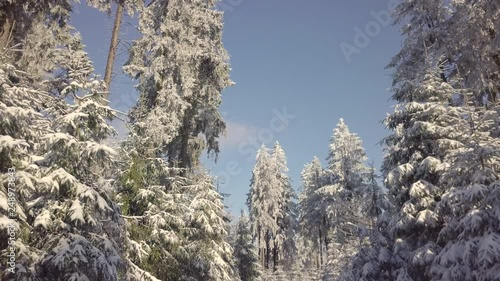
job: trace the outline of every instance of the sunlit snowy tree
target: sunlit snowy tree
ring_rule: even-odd
[[[348,263],[350,258],[355,252],[355,245],[360,234],[359,230],[363,225],[361,211],[361,197],[365,189],[365,182],[367,169],[365,165],[366,157],[360,138],[355,133],[351,133],[343,119],[340,119],[334,131],[331,141],[329,155],[327,159],[329,162],[328,172],[335,177],[333,182],[320,188],[318,191],[321,195],[322,202],[322,206],[326,211],[328,224],[329,238],[325,244],[327,252],[327,261],[324,270],[323,280],[333,280],[338,277],[343,269]]]
[[[115,132],[107,123],[115,114],[112,109],[99,105],[103,89],[101,81],[94,76],[92,63],[84,51],[79,37],[68,24],[71,5],[64,1],[55,1],[39,7],[18,6],[19,22],[6,50],[2,50],[2,106],[8,121],[2,131],[2,142],[8,149],[4,150],[5,164],[15,169],[16,191],[19,241],[15,244],[19,255],[17,260],[15,280],[81,280],[96,279],[117,280],[121,261],[120,234],[123,230],[117,207],[111,200],[105,173],[114,164],[115,152],[99,142]],[[21,52],[11,53],[20,46],[24,47]],[[32,15],[28,22],[21,21]],[[16,156],[15,150],[23,153]]]
[[[229,78],[228,56],[222,44],[222,12],[214,10],[217,0],[203,1],[159,0],[153,2],[141,12],[139,28],[143,36],[135,41],[131,50],[129,61],[125,68],[126,72],[139,80],[138,91],[141,93],[138,104],[133,111],[132,122],[138,130],[147,131],[154,146],[166,151],[167,160],[170,165],[185,168],[197,167],[202,150],[207,149],[209,153],[219,153],[218,138],[225,132],[225,124],[218,110],[221,100],[221,91],[232,84]]]
[[[301,174],[302,186],[302,191],[299,197],[299,210],[300,233],[304,238],[309,240],[312,244],[314,256],[308,258],[312,258],[316,264],[317,269],[324,264],[326,257],[325,242],[327,238],[327,218],[326,209],[321,205],[322,201],[321,194],[317,191],[326,184],[324,177],[324,171],[318,158],[314,157],[311,163],[306,164]]]

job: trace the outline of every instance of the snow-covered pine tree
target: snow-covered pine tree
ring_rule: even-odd
[[[212,280],[231,276],[231,262],[224,257],[229,249],[225,243],[225,228],[210,229],[209,223],[220,222],[218,210],[222,202],[214,197],[217,193],[204,171],[200,173],[199,160],[201,152],[205,149],[210,153],[218,153],[218,138],[224,131],[225,125],[218,110],[221,91],[231,84],[228,75],[228,58],[221,41],[222,13],[214,9],[216,1],[205,1],[157,0],[140,10],[139,28],[143,36],[134,42],[125,71],[138,80],[139,102],[131,112],[130,135],[124,150],[128,155],[121,181],[121,199],[131,227],[129,258],[135,272],[128,273],[137,279],[143,274],[150,274],[162,280]],[[192,189],[197,189],[201,194],[195,194]],[[199,254],[200,259],[189,259]],[[196,221],[204,217],[210,220]],[[212,198],[207,206],[207,198]]]
[[[2,52],[0,56],[0,114],[2,118],[0,125],[0,181],[1,185],[0,194],[0,239],[1,256],[5,257],[12,252],[8,243],[11,232],[15,232],[16,237],[14,246],[16,253],[15,273],[11,274],[5,273],[5,280],[28,280],[33,273],[33,265],[43,253],[32,245],[30,238],[29,231],[32,219],[29,215],[29,209],[28,202],[37,198],[35,194],[35,182],[40,179],[40,168],[32,162],[39,158],[38,147],[42,136],[48,133],[50,122],[41,113],[52,99],[50,95],[30,83],[23,77],[25,73],[13,64],[13,59]]]
[[[296,230],[296,208],[293,200],[295,196],[294,192],[290,184],[290,180],[287,174],[286,156],[279,143],[275,143],[272,154],[269,154],[269,149],[263,144],[257,152],[256,163],[253,170],[251,182],[251,187],[248,196],[247,203],[250,211],[250,215],[252,226],[252,232],[257,242],[259,253],[259,260],[263,269],[275,271],[277,266],[283,261],[287,267],[291,266],[293,257],[296,251],[296,247],[294,242]]]
[[[450,28],[454,34],[448,39],[453,45],[449,49],[454,58],[457,78],[464,78],[462,86],[468,89],[461,92],[461,102],[465,109],[462,120],[456,124],[463,135],[463,146],[454,148],[447,157],[450,167],[443,176],[441,182],[449,188],[437,206],[438,214],[445,218],[444,226],[438,235],[438,242],[443,248],[433,261],[431,269],[431,277],[436,280],[498,280],[500,272],[498,265],[500,255],[498,207],[499,203],[500,146],[499,137],[500,112],[498,100],[500,80],[499,72],[500,66],[500,54],[498,50],[498,40],[500,5],[483,1],[477,3],[452,1],[454,13],[450,20]],[[471,38],[466,42],[461,42],[464,35]]]
[[[369,236],[368,244],[363,245],[356,249],[356,253],[352,256],[349,264],[343,271],[340,276],[339,280],[379,281],[390,280],[394,280],[391,275],[393,266],[392,249],[393,244],[390,233],[387,228],[389,222],[391,218],[391,212],[386,212],[379,216],[376,222],[376,227]]]
[[[461,97],[463,112],[460,119],[453,124],[461,132],[462,146],[458,146],[451,149],[446,158],[450,168],[446,170],[441,179],[441,184],[447,187],[447,192],[443,194],[441,200],[437,206],[437,213],[444,218],[444,224],[437,238],[437,243],[443,248],[433,261],[431,268],[431,277],[437,280],[453,280],[459,278],[481,280],[497,280],[500,272],[497,265],[500,260],[500,249],[498,225],[498,189],[500,181],[500,142],[497,134],[499,116],[498,105],[492,102],[489,90],[485,85],[484,91],[462,91]]]
[[[16,280],[80,280],[97,279],[116,280],[118,276],[117,268],[120,264],[119,241],[114,240],[121,230],[118,212],[110,198],[102,172],[113,165],[114,150],[98,143],[115,131],[106,124],[115,114],[110,108],[100,106],[99,101],[102,83],[94,77],[92,64],[84,51],[78,36],[67,23],[72,6],[65,1],[52,1],[29,10],[29,4],[18,6],[17,12],[25,13],[18,18],[18,28],[25,28],[22,33],[17,32],[12,44],[23,47],[23,51],[15,54],[2,50],[2,107],[6,117],[12,119],[3,126],[3,144],[7,145],[5,164],[16,169],[16,191],[18,223],[23,227],[18,229],[16,272],[12,277]],[[27,14],[34,16],[27,22],[21,22]],[[36,36],[36,30],[44,30],[41,35]],[[16,155],[15,150],[23,153]]]
[[[365,165],[366,157],[360,138],[355,134],[350,132],[343,119],[340,119],[335,129],[331,140],[329,156],[328,157],[329,165],[328,169],[330,174],[335,176],[335,181],[331,184],[326,185],[320,188],[317,192],[321,194],[322,203],[321,207],[326,209],[328,224],[328,229],[331,233],[331,239],[327,240],[325,244],[327,251],[327,262],[325,267],[324,280],[331,280],[337,278],[342,270],[348,263],[350,258],[355,252],[355,245],[359,236],[360,225],[365,224],[362,219],[360,198],[364,191],[365,187],[365,181],[367,169]]]
[[[296,249],[295,240],[297,224],[296,220],[297,216],[297,213],[295,201],[296,196],[294,191],[291,186],[290,179],[288,175],[288,170],[286,156],[284,151],[278,141],[276,141],[271,158],[272,171],[273,171],[275,179],[273,188],[278,190],[282,193],[278,198],[279,214],[277,218],[278,229],[273,240],[273,256],[274,270],[278,266],[285,270],[290,269],[296,254]]]
[[[131,164],[122,176],[122,191],[120,197],[130,230],[130,240],[129,259],[131,263],[129,275],[132,280],[140,280],[146,276],[148,280],[230,280],[234,278],[231,247],[227,242],[227,221],[221,195],[217,192],[212,178],[203,171],[181,175],[180,169],[171,167],[162,157],[148,157],[147,150],[132,145]],[[151,147],[144,139],[139,139],[144,146]],[[134,134],[129,137],[130,142],[135,139]]]
[[[362,237],[366,235],[368,239],[362,239],[363,244],[359,245],[355,254],[351,259],[349,266],[343,269],[339,279],[342,280],[361,280],[365,281],[372,280],[390,280],[390,270],[391,254],[390,249],[392,246],[390,236],[387,230],[387,225],[391,215],[391,206],[381,188],[376,181],[376,176],[373,162],[370,167],[369,175],[366,184],[366,191],[363,197],[363,205],[361,211],[366,218],[368,223],[367,227],[363,228]]]
[[[261,269],[259,263],[258,257],[257,250],[254,245],[251,232],[250,225],[250,221],[248,216],[242,211],[238,221],[236,235],[236,239],[234,247],[234,251],[235,263],[238,274],[241,281],[255,281],[260,280],[261,276]]]
[[[188,280],[211,281],[229,281],[234,280],[235,274],[233,271],[232,250],[231,246],[226,241],[227,237],[225,211],[222,196],[218,193],[214,184],[214,178],[208,175],[203,171],[199,171],[201,173],[192,175],[186,188],[186,192],[189,194],[190,202],[189,206],[191,210],[187,218],[189,232],[187,236],[187,244],[185,248],[188,252],[189,266],[184,273],[183,279]]]
[[[388,128],[394,131],[393,135],[386,138],[384,142],[387,146],[387,152],[382,168],[392,204],[398,211],[390,225],[391,231],[395,241],[394,251],[399,265],[394,273],[398,280],[426,280],[429,276],[428,266],[440,250],[440,246],[436,244],[437,235],[442,227],[443,218],[436,213],[436,205],[447,190],[447,186],[440,184],[440,179],[443,173],[449,166],[447,159],[450,150],[459,148],[463,146],[461,142],[462,130],[454,125],[462,119],[463,111],[461,107],[453,105],[452,101],[456,91],[447,83],[442,81],[441,70],[436,66],[429,65],[422,78],[415,80],[395,80],[405,78],[401,76],[395,78],[393,90],[393,99],[398,102],[395,112],[386,118],[385,123]]]
[[[343,189],[350,191],[353,195],[362,189],[367,170],[365,163],[367,159],[361,140],[355,133],[351,133],[348,127],[342,118],[341,118],[335,129],[331,140],[328,158],[329,164],[328,169],[337,177],[336,182],[343,187]]]
[[[308,255],[315,267],[318,269],[326,262],[326,250],[324,246],[325,242],[327,239],[327,218],[326,209],[320,207],[322,202],[321,194],[317,192],[322,186],[326,185],[324,178],[324,172],[319,159],[315,156],[311,163],[306,164],[301,174],[302,187],[302,191],[299,196],[299,210],[300,233],[303,238],[308,240],[313,244],[305,243],[311,248],[313,255]]]
[[[282,194],[279,189],[273,187],[276,181],[271,164],[271,156],[267,147],[263,144],[256,154],[256,163],[253,169],[251,183],[247,201],[252,228],[253,238],[257,242],[259,257],[259,263],[265,271],[272,268],[271,254],[272,248],[272,240],[278,229],[277,218],[280,214],[280,209],[278,203]]]
[[[185,187],[188,183],[186,178],[180,176],[179,170],[168,166],[164,159],[153,154],[151,147],[145,138],[139,137],[132,126],[130,136],[121,151],[128,152],[122,160],[123,172],[120,176],[120,190],[119,199],[129,232],[127,256],[128,268],[127,276],[131,280],[180,280],[187,260],[187,252],[185,248],[188,229],[186,220],[188,214],[192,211],[189,206],[189,197],[186,193]]]
[[[97,171],[106,171],[114,166],[116,152],[110,148],[99,143],[115,131],[107,123],[115,116],[111,108],[102,106],[100,100],[104,86],[103,82],[95,78],[92,65],[86,53],[77,45],[68,46],[62,60],[57,62],[63,72],[59,75],[62,98],[70,99],[74,103],[65,105],[64,111],[48,109],[47,113],[52,118],[51,131],[42,137],[43,143],[40,149],[46,154],[35,162],[41,166],[42,177],[36,190],[37,198],[29,202],[30,214],[33,218],[33,229],[36,233],[32,238],[33,245],[45,252],[36,266],[35,280],[87,280],[91,279],[118,280],[118,267],[121,263],[120,252],[120,241],[116,241],[112,234],[122,232],[120,218],[117,209],[111,199],[103,173]]]
[[[373,162],[370,165],[364,194],[362,194],[363,201],[362,212],[368,220],[369,222],[366,234],[370,234],[373,230],[377,230],[377,220],[380,215],[385,211],[389,211],[390,205],[385,194],[384,193],[381,186],[378,184],[377,180],[378,176],[376,175],[375,168]]]
[[[444,225],[438,235],[437,243],[444,247],[433,260],[430,271],[433,280],[447,281],[456,280],[500,280],[500,216],[500,156],[500,139],[495,136],[491,126],[498,117],[494,111],[470,111],[470,115],[461,123],[461,133],[465,134],[464,145],[452,150],[447,159],[450,163],[450,167],[443,176],[441,182],[450,188],[442,196],[442,200],[438,203],[437,213],[444,218]]]
[[[467,0],[463,1],[451,1],[450,4],[453,14],[448,18],[446,28],[446,45],[443,45],[443,52],[450,58],[450,62],[454,71],[453,75],[463,79],[467,88],[476,92],[477,98],[477,102],[483,103],[485,100],[488,106],[492,106],[499,101],[500,89],[500,45],[499,41],[500,33],[500,3],[497,1],[480,1]]]
[[[443,0],[402,0],[393,12],[392,16],[396,25],[401,25],[401,34],[406,37],[401,49],[392,59],[386,68],[394,68],[393,77],[394,81],[418,81],[427,69],[427,64],[429,61],[440,67],[439,72],[444,81],[447,74],[445,69],[449,58],[444,54],[443,49],[450,47],[445,43],[447,34],[454,34],[445,29],[445,21],[450,15],[450,9],[445,2],[450,2]],[[399,91],[394,93],[394,98],[398,98],[398,95],[403,95],[405,91]],[[398,86],[402,88],[406,85],[402,83]]]
[[[214,9],[217,0],[202,1],[159,0],[151,2],[140,14],[140,30],[143,36],[135,41],[131,50],[130,58],[125,69],[131,76],[139,79],[138,89],[141,94],[138,103],[133,112],[132,122],[141,131],[148,130],[150,139],[156,146],[166,150],[168,163],[172,166],[191,168],[197,166],[201,152],[206,148],[209,154],[219,152],[217,139],[225,130],[225,124],[218,110],[221,100],[221,91],[232,84],[229,75],[228,55],[222,44],[222,12]]]

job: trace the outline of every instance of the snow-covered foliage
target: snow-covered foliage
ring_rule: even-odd
[[[327,230],[327,216],[326,209],[321,205],[323,201],[322,195],[318,191],[319,189],[327,184],[325,180],[325,173],[318,158],[314,157],[311,163],[306,164],[301,174],[302,186],[302,191],[299,196],[299,212],[300,234],[312,244],[308,248],[312,250],[312,255],[306,255],[306,257],[313,259],[312,263],[317,263],[315,267],[321,267],[324,263],[326,259],[326,250],[325,246]]]
[[[131,50],[130,58],[124,70],[133,77],[139,79],[138,90],[140,94],[139,102],[132,113],[132,122],[138,131],[147,131],[150,144],[155,147],[165,147],[169,163],[173,166],[188,168],[197,166],[201,152],[205,149],[217,155],[219,151],[218,139],[225,131],[225,124],[218,110],[221,100],[221,91],[232,84],[229,78],[228,56],[222,44],[222,12],[214,10],[216,0],[204,1],[156,0],[140,12],[140,30],[143,36],[135,41]]]
[[[499,274],[497,265],[499,244],[495,242],[498,235],[498,220],[494,214],[498,199],[495,188],[498,181],[498,124],[499,112],[496,104],[498,89],[498,42],[497,38],[499,6],[488,1],[403,1],[394,13],[396,23],[404,24],[402,31],[406,38],[402,49],[388,66],[394,69],[393,100],[397,102],[395,112],[385,119],[385,125],[394,132],[384,140],[387,152],[382,169],[394,210],[389,212],[393,216],[388,225],[389,232],[379,231],[378,239],[371,239],[372,246],[361,249],[352,262],[351,272],[355,280],[495,280]],[[383,248],[378,245],[389,247],[393,257],[380,259]],[[383,257],[392,255],[384,252]],[[388,217],[384,214],[378,219]]]
[[[360,234],[360,229],[365,228],[366,222],[363,221],[361,211],[361,201],[362,195],[365,189],[365,182],[367,173],[367,169],[365,165],[366,157],[362,143],[358,136],[350,131],[343,119],[340,119],[334,131],[331,141],[329,155],[327,158],[329,164],[325,178],[326,184],[317,190],[316,192],[320,194],[320,208],[325,212],[326,218],[325,245],[327,256],[323,277],[324,280],[333,280],[339,277],[341,272],[349,262],[349,258],[355,253],[355,245]]]
[[[252,173],[251,186],[247,202],[250,212],[250,216],[253,236],[257,243],[258,247],[260,264],[266,270],[272,269],[274,271],[283,261],[285,266],[290,266],[292,257],[295,253],[295,245],[294,241],[296,224],[295,219],[295,208],[293,200],[295,196],[294,192],[290,184],[290,180],[287,174],[288,169],[286,163],[286,158],[284,152],[279,143],[275,143],[272,154],[269,153],[268,148],[264,145],[257,151],[256,162]]]
[[[281,191],[280,197],[278,197],[278,204],[280,207],[280,213],[277,219],[278,230],[274,239],[275,256],[275,264],[279,264],[283,270],[289,270],[296,254],[295,238],[297,231],[297,207],[295,203],[296,196],[291,184],[291,180],[288,175],[287,159],[284,151],[279,142],[276,142],[273,148],[273,152],[271,162],[276,178],[276,188]]]
[[[188,236],[186,249],[189,254],[189,258],[191,266],[188,271],[188,280],[227,281],[233,280],[235,273],[233,272],[232,249],[230,245],[226,242],[227,231],[226,230],[226,220],[224,206],[222,201],[222,197],[217,191],[214,184],[214,178],[202,172],[200,175],[194,175],[192,180],[193,182],[186,186],[186,191],[190,196],[190,212],[187,218],[188,225],[191,230]]]
[[[342,117],[334,130],[329,149],[329,154],[327,158],[329,164],[328,169],[335,177],[334,183],[342,186],[342,188],[351,192],[356,193],[361,187],[366,175],[367,169],[365,163],[367,159],[361,140],[355,133],[351,133],[348,127]]]
[[[458,278],[480,280],[498,280],[500,273],[500,269],[498,265],[500,261],[500,227],[499,210],[500,198],[499,194],[500,180],[500,140],[494,133],[491,126],[498,117],[497,113],[486,108],[477,108],[473,111],[469,108],[470,115],[460,124],[466,134],[463,146],[452,150],[448,158],[450,167],[443,176],[442,180],[449,188],[442,198],[437,207],[438,214],[444,218],[444,224],[436,240],[443,248],[435,257],[431,266],[431,277],[436,280],[454,280]]]
[[[16,261],[16,280],[84,280],[95,279],[116,280],[121,263],[119,237],[115,235],[123,230],[116,206],[111,200],[107,189],[103,171],[113,166],[115,153],[112,149],[99,143],[115,131],[106,123],[114,117],[113,111],[99,102],[102,82],[94,77],[92,64],[79,41],[79,37],[68,32],[65,37],[51,36],[52,43],[45,46],[52,55],[44,58],[48,63],[39,67],[44,71],[43,76],[29,64],[23,62],[23,57],[43,52],[41,47],[35,47],[15,57],[1,56],[2,101],[1,107],[7,122],[2,123],[2,166],[2,170],[14,168],[17,223],[19,239],[15,243],[19,252],[19,257]],[[24,43],[28,44],[32,31],[28,29]],[[59,9],[59,13],[66,15],[70,12],[55,4]],[[68,18],[62,17],[60,25],[72,29],[64,23]],[[45,28],[51,30],[52,21],[47,21]],[[34,21],[33,28],[39,28],[42,23]],[[9,180],[2,174],[2,186]]]
[[[173,280],[230,280],[234,277],[231,248],[226,240],[227,226],[222,198],[213,185],[213,181],[199,165],[200,154],[206,149],[210,153],[219,153],[217,138],[225,131],[225,124],[218,110],[221,100],[221,91],[232,83],[229,79],[228,57],[221,43],[222,13],[214,10],[215,1],[175,1],[157,0],[139,10],[139,29],[142,36],[133,43],[125,70],[129,75],[138,80],[139,101],[132,111],[128,138],[123,147],[122,172],[119,185],[120,193],[119,198],[130,230],[128,256],[130,264],[128,275],[134,280],[141,280],[141,274],[149,275],[148,279]]]
[[[432,259],[429,255],[436,255],[440,248],[436,243],[436,236],[443,222],[443,218],[436,213],[436,205],[448,188],[440,182],[442,174],[449,168],[449,163],[445,160],[451,149],[462,147],[461,138],[463,132],[457,127],[452,125],[460,119],[463,112],[460,107],[453,106],[451,101],[456,91],[447,83],[443,81],[438,71],[431,68],[421,80],[414,81],[406,80],[400,82],[394,87],[395,94],[393,98],[400,103],[393,114],[386,118],[386,126],[395,132],[384,141],[387,146],[387,155],[384,160],[383,169],[386,184],[394,206],[399,209],[399,214],[395,216],[390,225],[396,242],[394,252],[401,260],[402,266],[396,274],[402,276],[409,276],[415,280],[429,277],[428,266]]]
[[[375,169],[365,167],[366,156],[360,139],[340,118],[331,140],[326,169],[316,157],[303,168],[297,206],[284,151],[277,141],[271,150],[263,145],[257,154],[248,197],[249,217],[242,214],[233,238],[229,236],[230,220],[212,176],[201,165],[200,156],[205,152],[216,159],[219,152],[218,138],[225,133],[226,124],[219,111],[222,91],[234,83],[229,79],[229,57],[222,43],[223,13],[216,8],[218,0],[89,0],[85,3],[109,14],[113,5],[122,5],[129,15],[138,14],[140,38],[132,43],[125,72],[138,82],[139,100],[129,115],[129,134],[118,152],[104,144],[115,131],[109,124],[117,115],[102,97],[109,94],[106,84],[98,78],[78,32],[69,23],[74,2],[67,0],[0,0],[0,209],[0,252],[3,257],[15,250],[15,274],[6,271],[1,280],[212,281],[255,280],[317,281],[321,280],[392,281],[500,281],[500,2],[491,0],[401,0],[393,14],[394,22],[402,26],[403,46],[387,66],[393,70],[392,100],[396,103],[394,111],[383,120],[391,134],[382,141],[386,153],[381,167],[384,187],[379,186]],[[16,241],[11,245],[12,230]]]
[[[216,190],[211,177],[202,172],[185,177],[180,175],[180,170],[169,166],[161,159],[150,160],[134,155],[132,160],[133,166],[129,167],[126,174],[122,175],[123,185],[120,199],[130,231],[128,257],[132,265],[128,274],[132,280],[142,280],[136,275],[143,276],[134,271],[143,271],[155,277],[147,280],[173,280],[233,280],[232,249],[226,241],[227,231],[227,225],[222,197]]]
[[[8,236],[9,225],[14,224],[17,235],[15,246],[18,250],[16,269],[19,274],[15,276],[7,274],[5,278],[10,281],[15,277],[25,281],[33,272],[32,265],[39,259],[42,252],[35,248],[30,241],[28,231],[32,219],[29,215],[29,206],[25,203],[36,198],[35,182],[40,178],[40,168],[32,162],[39,157],[36,152],[41,136],[48,132],[49,121],[41,114],[46,98],[43,91],[24,83],[20,84],[12,82],[20,78],[22,71],[10,63],[10,58],[3,55],[0,58],[0,114],[3,119],[0,125],[0,169],[1,173],[0,180],[2,188],[0,190],[0,232],[2,256],[7,256]],[[13,195],[17,195],[14,202],[7,200]],[[15,210],[14,214],[9,213],[9,208]]]
[[[250,227],[250,221],[248,216],[242,211],[241,215],[239,218],[237,226],[236,237],[234,248],[235,265],[239,276],[242,281],[255,281],[260,280],[261,274],[261,270],[258,258],[257,250],[252,240],[252,235]]]

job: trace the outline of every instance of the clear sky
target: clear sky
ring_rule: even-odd
[[[397,29],[389,24],[383,15],[391,1],[358,0],[354,1],[307,0],[226,0],[219,7],[225,11],[224,44],[231,56],[232,78],[236,85],[229,88],[223,93],[223,103],[221,108],[228,126],[227,138],[221,140],[222,146],[218,162],[204,160],[208,169],[220,178],[220,192],[231,194],[226,203],[234,215],[245,205],[256,150],[255,143],[259,146],[264,141],[269,147],[276,141],[280,142],[287,155],[292,185],[297,189],[300,185],[300,173],[305,163],[310,162],[315,154],[325,163],[332,131],[341,116],[350,128],[362,138],[368,156],[379,167],[383,156],[382,148],[378,143],[388,133],[380,122],[392,109],[388,89],[391,84],[390,71],[383,69],[400,48],[402,41]],[[97,73],[103,74],[112,26],[112,19],[97,11],[78,4],[72,20],[74,25],[81,33],[87,50],[94,61]],[[126,18],[122,27],[123,41],[112,86],[111,106],[125,112],[133,104],[138,96],[133,89],[134,82],[121,73],[120,66],[126,59],[126,45],[137,36],[134,19]],[[115,121],[116,127],[123,132],[123,125]],[[369,35],[359,35],[360,29],[364,33]]]

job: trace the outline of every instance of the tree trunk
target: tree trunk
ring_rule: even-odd
[[[322,235],[321,226],[318,231],[319,233],[319,257],[320,261],[319,264],[321,268],[323,264],[323,239]]]
[[[325,229],[324,238],[325,252],[327,256],[328,253],[328,236],[327,238],[328,233],[326,225],[326,217],[323,217],[323,224]]]
[[[276,271],[277,269],[278,264],[279,266],[279,255],[278,248],[276,244],[276,242],[274,243],[273,252],[273,263],[274,261],[273,267],[273,271]]]
[[[270,256],[270,251],[271,249],[270,244],[269,229],[266,233],[266,252],[265,265],[265,269],[269,270]]]
[[[122,20],[123,14],[123,3],[121,0],[118,4],[116,12],[114,24],[108,55],[105,72],[104,79],[107,88],[107,92],[104,94],[105,104],[108,104],[109,100],[109,94],[112,74],[118,45],[119,32]]]
[[[13,26],[13,22],[10,18],[6,18],[3,24],[0,36],[0,49],[7,48],[9,43],[10,37],[12,33]]]

